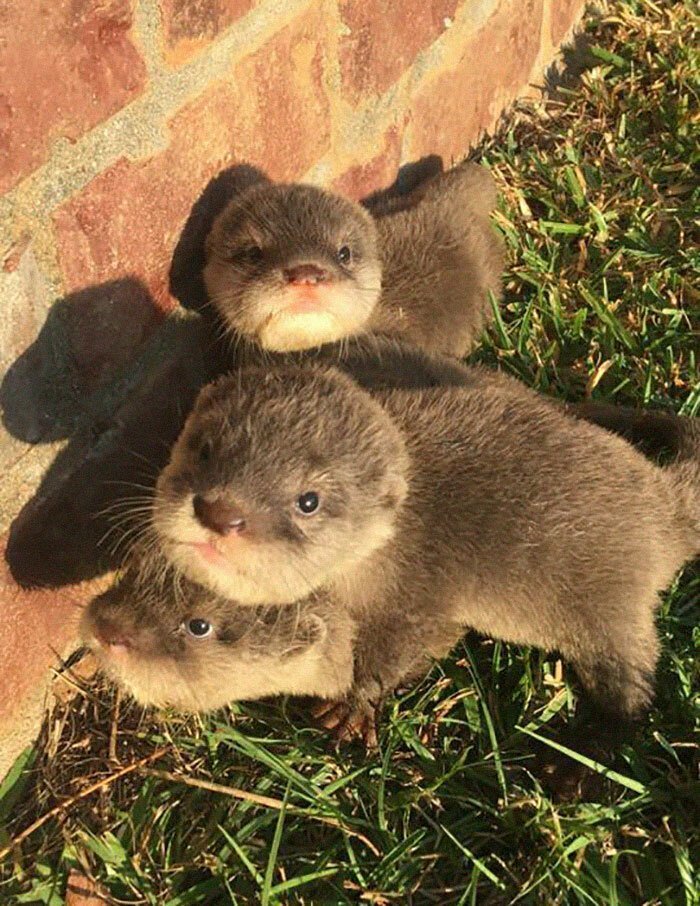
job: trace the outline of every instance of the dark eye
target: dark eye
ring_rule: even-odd
[[[245,249],[245,256],[250,263],[254,264],[258,264],[262,261],[263,257],[263,252],[261,248],[257,245],[253,245]]]
[[[320,503],[318,494],[314,492],[306,492],[298,497],[296,504],[298,511],[304,515],[312,515],[318,508]]]
[[[199,459],[200,463],[205,464],[209,463],[212,457],[213,450],[212,445],[210,441],[205,441],[201,446],[199,450]]]
[[[204,619],[198,618],[193,618],[183,623],[183,627],[189,635],[197,639],[203,639],[209,637],[213,632],[213,627],[211,623]]]
[[[337,253],[337,259],[340,264],[346,265],[350,263],[352,257],[352,253],[350,247],[346,245],[342,245],[339,249]]]

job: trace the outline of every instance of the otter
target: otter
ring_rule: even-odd
[[[256,700],[285,694],[321,699],[312,713],[330,730],[340,723],[338,714],[352,688],[358,623],[326,593],[322,592],[290,605],[245,607],[183,577],[160,551],[133,546],[126,566],[112,587],[92,600],[81,617],[80,632],[84,643],[92,650],[103,673],[144,706],[171,707],[187,712],[209,712],[236,701]],[[373,719],[353,725],[350,714],[337,739],[351,739],[357,732],[370,749],[378,743]],[[432,652],[438,657],[448,651],[454,641],[454,626],[432,626]],[[430,636],[426,630],[423,640],[427,645]]]
[[[382,194],[365,202],[373,217],[356,204],[312,186],[277,186],[258,170],[217,218],[207,240],[205,276],[213,304],[227,328],[230,338],[219,365],[222,373],[235,366],[319,363],[335,364],[368,390],[470,385],[474,372],[453,359],[470,351],[491,310],[486,296],[499,297],[503,247],[488,218],[497,201],[493,179],[485,168],[468,162],[429,177],[402,195]],[[288,281],[282,265],[297,248],[288,238],[305,234],[312,252],[328,262],[329,250],[342,234],[344,223],[358,239],[359,252],[344,272],[337,261],[327,272],[345,286],[327,311],[320,315],[302,301],[296,313],[276,312],[288,293],[304,295],[329,292],[328,280]],[[673,443],[673,415],[647,413],[592,401],[562,404],[568,413],[621,435],[650,456],[656,457]],[[377,255],[371,236],[376,234],[383,273],[381,299],[377,302],[376,279]],[[410,321],[400,299],[408,283],[413,286]],[[340,303],[359,288],[361,303],[349,308]],[[270,240],[266,251],[251,243],[264,235]],[[251,262],[261,252],[267,263]],[[346,319],[340,332],[333,325]],[[279,342],[268,337],[279,331]]]
[[[498,639],[560,652],[575,670],[588,697],[617,717],[633,719],[649,704],[658,646],[653,620],[659,594],[684,564],[700,552],[700,433],[692,419],[683,424],[683,455],[663,469],[653,464],[622,439],[583,421],[578,421],[511,378],[496,373],[470,386],[367,393],[334,369],[306,366],[302,368],[246,369],[205,387],[158,482],[150,540],[179,574],[231,602],[232,609],[290,606],[317,594],[328,594],[333,609],[350,615],[355,624],[353,683],[324,719],[342,735],[351,729],[371,734],[376,704],[395,686],[425,669],[427,658],[443,657],[468,628]]]
[[[430,354],[397,338],[376,334],[364,334],[348,339],[342,343],[329,343],[315,349],[286,353],[273,353],[250,345],[237,349],[238,367],[262,366],[267,367],[317,365],[321,364],[335,367],[346,373],[362,387],[371,392],[393,389],[415,390],[449,386],[455,387],[481,385],[492,380],[500,380],[497,371],[484,365],[463,363],[450,356],[434,353]],[[661,410],[631,408],[598,400],[566,401],[547,396],[546,400],[570,416],[595,424],[623,438],[651,459],[672,458],[678,455],[684,431],[684,417]]]
[[[81,618],[81,634],[107,676],[126,689],[139,703],[194,712],[216,709],[231,702],[289,694],[327,698],[342,697],[352,684],[354,621],[323,593],[284,607],[244,608],[180,576],[160,553],[134,546],[129,562],[112,587],[91,601]]]
[[[307,184],[275,184],[264,178],[241,191],[216,218],[205,244],[204,280],[209,299],[235,344],[250,342],[267,351],[285,352],[316,347],[367,332],[401,338],[428,352],[441,352],[461,357],[468,353],[491,316],[490,294],[499,299],[504,244],[489,220],[496,203],[495,185],[487,169],[467,162],[453,170],[433,176],[398,203],[376,203],[374,215],[344,197]]]

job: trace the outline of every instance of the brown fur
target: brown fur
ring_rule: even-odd
[[[212,710],[232,701],[286,694],[315,695],[330,698],[343,695],[352,683],[354,622],[320,593],[296,605],[282,607],[236,608],[232,602],[180,577],[161,555],[135,547],[129,566],[115,586],[92,601],[82,617],[81,630],[84,641],[93,649],[103,670],[141,703],[175,707],[187,711]],[[208,638],[196,639],[185,628],[191,619],[207,619],[216,630]],[[120,639],[122,644],[109,644],[109,639]]]
[[[339,343],[326,344],[316,349],[282,354],[265,351],[250,345],[239,349],[237,359],[241,367],[263,365],[270,367],[330,364],[346,373],[362,387],[372,392],[392,389],[421,390],[439,387],[482,386],[489,382],[502,380],[498,373],[484,366],[464,364],[449,356],[425,352],[396,338],[379,334],[363,334]],[[650,459],[671,459],[678,456],[691,421],[674,413],[648,409],[635,409],[596,400],[577,402],[563,402],[554,398],[546,398],[548,402],[574,418],[592,423],[622,437]]]
[[[352,640],[358,628],[345,611],[323,597],[314,596],[290,607],[243,607],[181,577],[159,550],[157,538],[152,534],[150,542],[133,551],[126,574],[117,587],[93,602],[84,620],[84,630],[109,674],[128,688],[143,703],[172,704],[191,710],[212,708],[230,700],[293,692],[330,697],[348,692],[352,678]],[[418,350],[387,338],[364,336],[343,345],[291,356],[269,356],[272,362],[289,360],[309,364],[317,360],[337,364],[367,388],[423,389],[448,385],[475,389],[502,385],[503,378],[482,368],[468,368],[446,358],[426,355]],[[599,422],[641,446],[651,455],[663,450],[678,456],[684,448],[690,422],[667,414],[626,410],[601,404],[568,404],[567,410],[578,416]],[[131,639],[129,650],[120,652],[96,643],[93,632],[106,617]],[[218,637],[201,642],[186,638],[181,625],[186,619],[197,615],[216,621]],[[348,719],[362,718],[371,739],[372,719],[359,705],[353,714],[345,701]],[[338,708],[322,717],[328,726],[338,717]],[[436,630],[441,635],[445,628],[438,623]]]
[[[252,345],[241,346],[236,354],[238,367],[263,366],[268,368],[298,366],[331,365],[346,373],[361,386],[370,391],[392,389],[425,389],[430,387],[471,385],[477,373],[491,373],[486,370],[464,365],[452,357],[427,353],[416,347],[391,336],[365,333],[346,340],[341,343],[329,343],[315,349],[284,353],[266,351]]]
[[[217,219],[207,240],[204,276],[210,300],[233,338],[251,340],[268,350],[280,352],[309,348],[366,332],[387,334],[409,341],[426,350],[462,356],[470,351],[491,314],[489,291],[499,298],[503,246],[488,218],[495,204],[495,191],[489,172],[475,164],[464,164],[421,185],[401,206],[378,206],[375,220],[359,205],[313,186],[258,183],[235,198]],[[300,289],[285,282],[284,270],[306,262],[325,270],[327,279],[303,295],[317,300],[313,310],[298,312],[289,309],[300,297]],[[343,245],[351,249],[351,261],[342,264],[336,257]],[[254,260],[249,249],[259,249]]]
[[[422,183],[408,197],[408,205],[389,204],[381,214],[374,210],[383,271],[382,284],[383,296],[368,324],[370,330],[399,336],[427,351],[449,354],[462,357],[472,351],[480,334],[492,319],[490,293],[497,303],[501,295],[501,275],[504,265],[503,244],[491,223],[490,216],[496,205],[495,185],[487,169],[468,162]]]
[[[589,695],[622,716],[633,716],[648,703],[658,647],[653,621],[658,596],[685,562],[700,551],[700,477],[698,432],[691,423],[686,458],[661,470],[620,439],[591,425],[568,418],[562,410],[511,379],[496,375],[471,387],[379,393],[374,400],[335,372],[307,367],[267,373],[249,371],[221,380],[204,393],[174,450],[171,465],[160,478],[156,520],[159,538],[180,569],[243,606],[298,601],[325,589],[339,610],[351,614],[357,624],[354,685],[347,699],[360,709],[426,666],[426,656],[443,657],[467,627],[497,638],[559,651],[572,663]],[[244,536],[213,538],[191,515],[193,493],[234,501],[247,515]],[[295,496],[313,488],[323,503],[317,515],[303,517],[293,511]],[[220,559],[214,568],[186,544],[212,542]],[[202,467],[202,444],[215,439]]]
[[[598,401],[589,400],[583,402],[563,404],[566,412],[575,417],[595,424],[622,437],[651,459],[672,459],[685,452],[687,440],[692,435],[691,420],[673,413],[643,409],[635,409],[617,406]]]

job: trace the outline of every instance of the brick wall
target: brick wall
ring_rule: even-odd
[[[40,714],[47,664],[70,644],[81,605],[106,567],[94,555],[115,489],[148,482],[198,385],[208,376],[207,345],[196,318],[179,315],[175,293],[187,305],[187,282],[171,280],[170,264],[186,221],[207,183],[224,168],[247,161],[278,179],[310,179],[359,197],[394,180],[398,165],[432,154],[459,159],[513,98],[536,85],[584,6],[580,0],[40,0],[5,5],[0,16],[0,360],[2,420],[0,431],[0,527],[7,547],[0,574],[0,775],[30,735]]]

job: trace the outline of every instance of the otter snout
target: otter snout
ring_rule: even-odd
[[[330,275],[328,271],[318,265],[310,263],[303,263],[283,270],[284,277],[288,283],[296,285],[314,285],[320,283],[330,281]]]
[[[211,501],[200,495],[196,495],[193,499],[193,507],[196,518],[202,526],[213,531],[222,536],[234,533],[240,534],[246,529],[246,522],[243,512],[237,507],[227,502],[221,498],[217,498]]]

